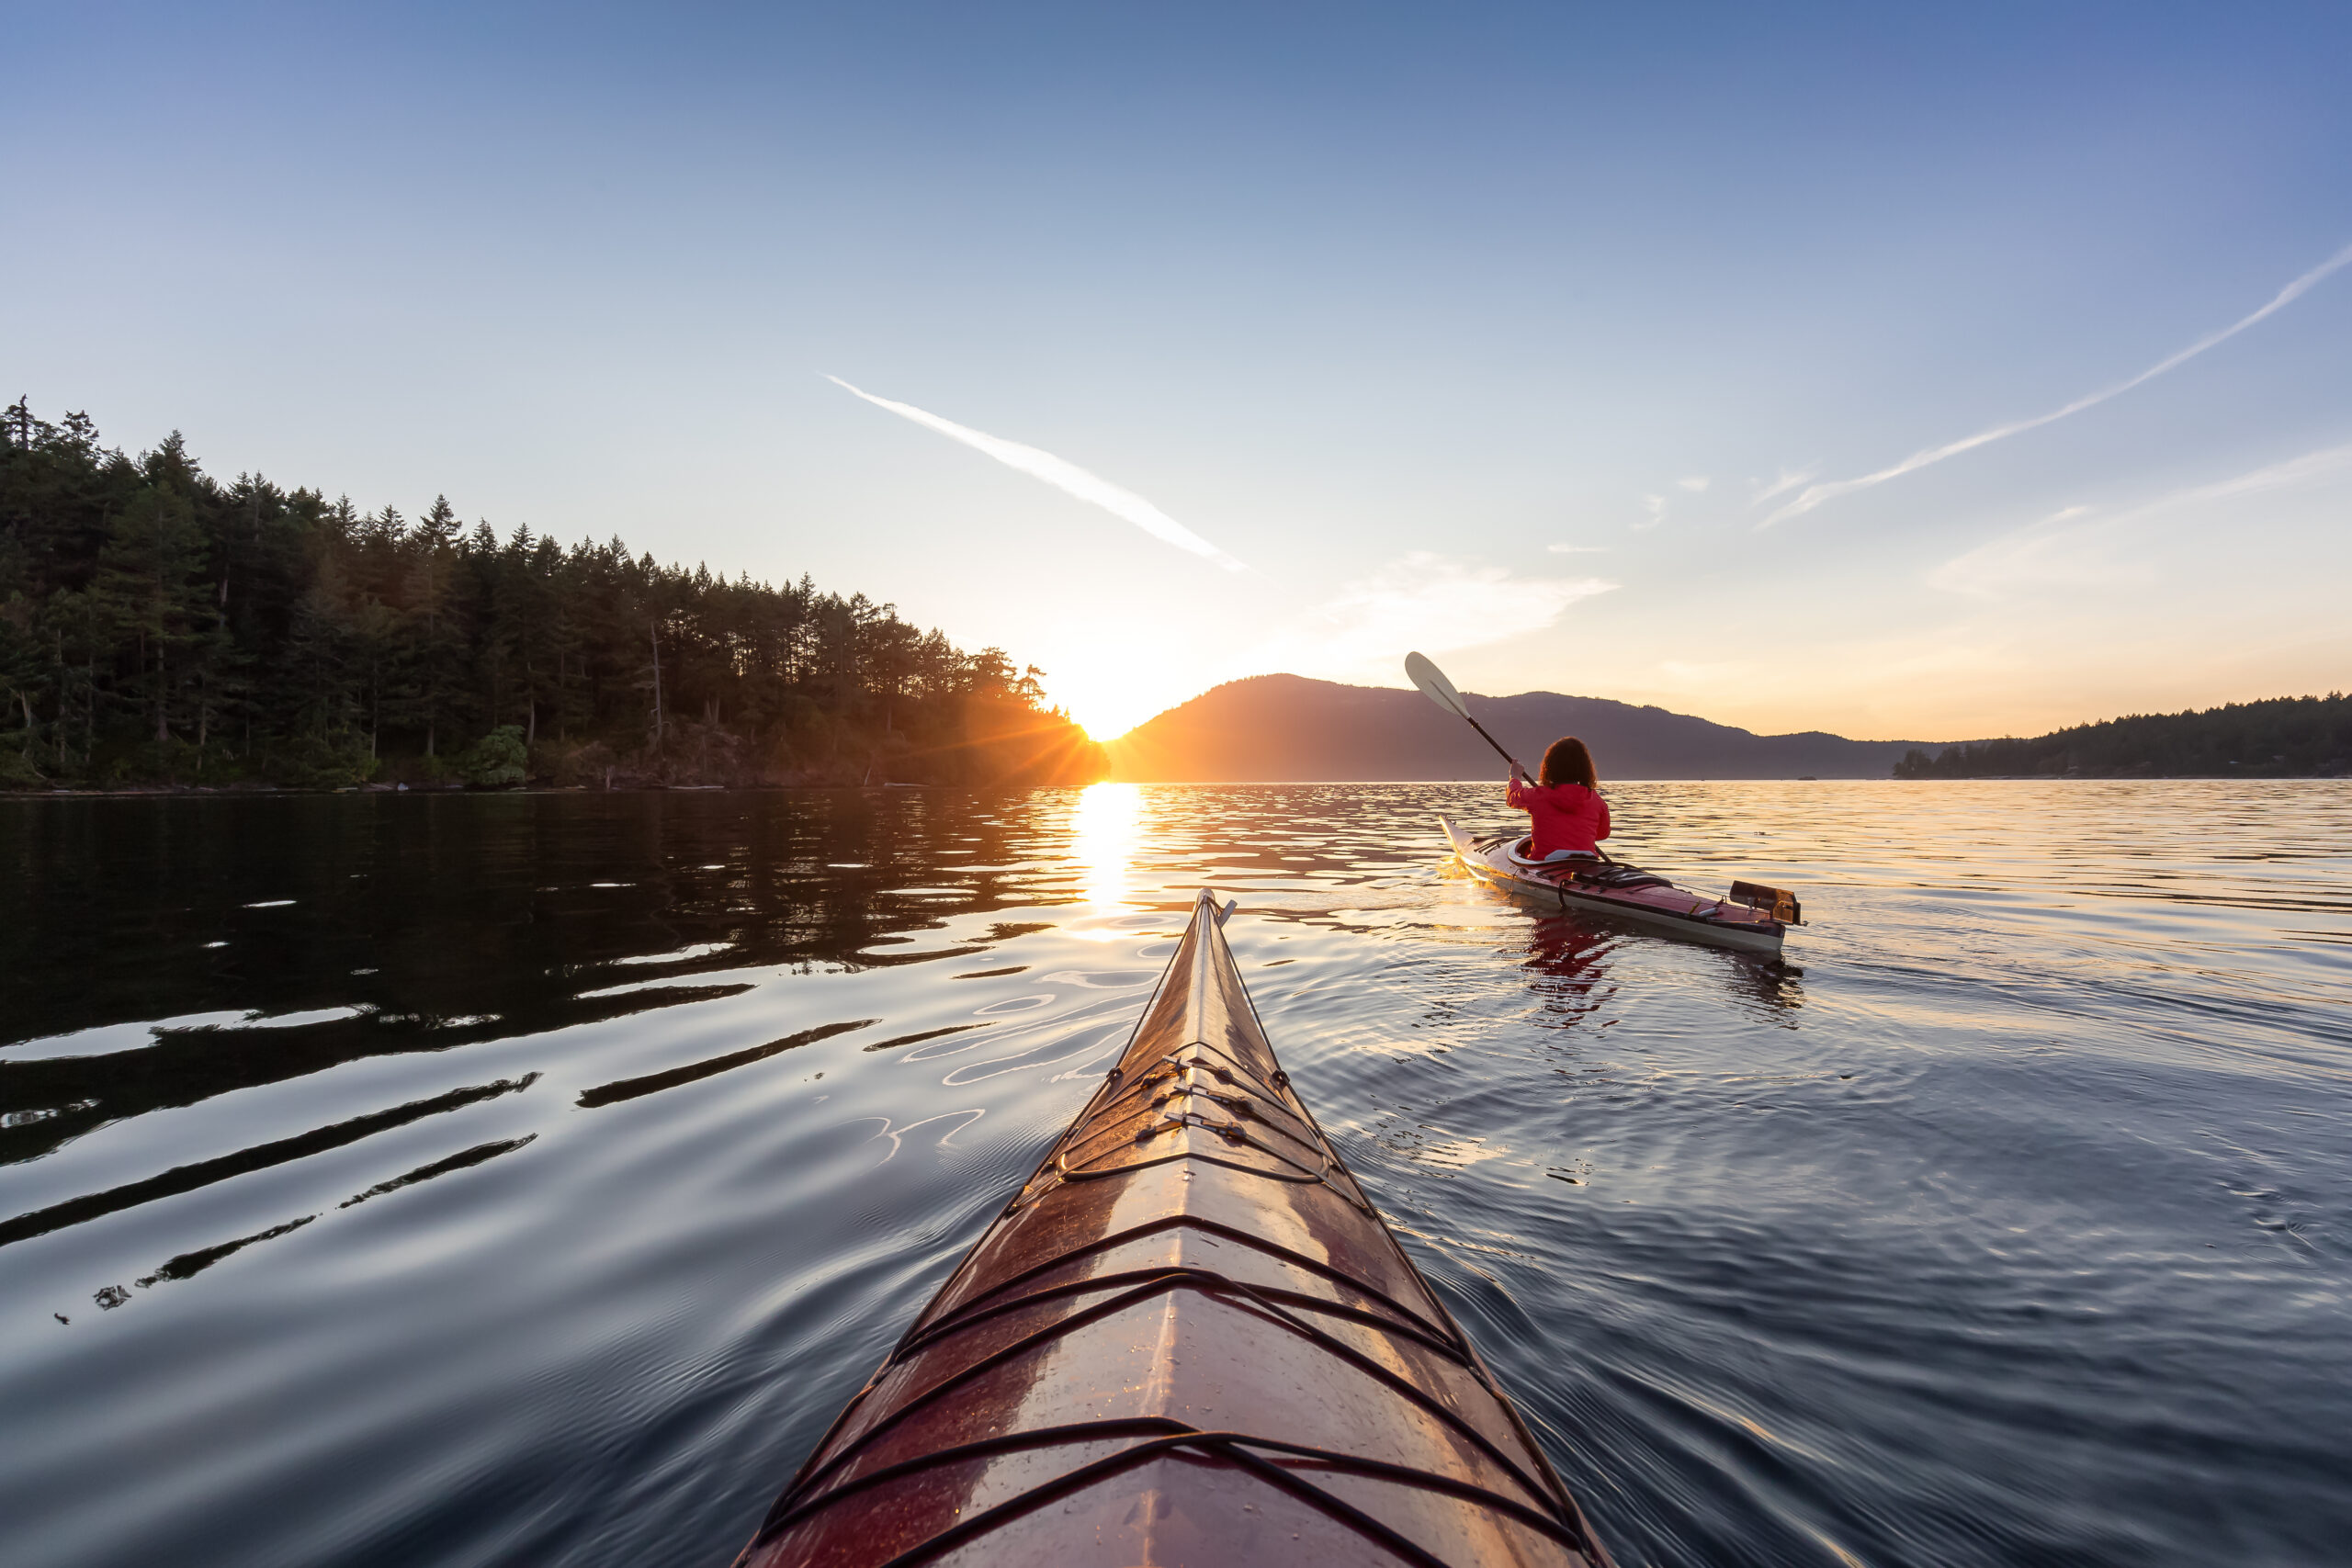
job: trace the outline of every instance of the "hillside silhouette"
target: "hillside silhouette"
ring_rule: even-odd
[[[1937,779],[2017,776],[2237,778],[2342,776],[2352,773],[2352,697],[2333,692],[2326,696],[2280,698],[2162,715],[2140,715],[2070,728],[2030,739],[2006,738],[1950,746],[1932,757],[1924,750],[1912,751],[1895,764],[1894,777]]]
[[[1496,778],[1504,766],[1472,729],[1414,691],[1355,686],[1276,673],[1227,682],[1163,713],[1107,745],[1114,779],[1139,782],[1411,781]],[[1498,698],[1464,694],[1468,707],[1482,725],[1532,769],[1551,739],[1574,733],[1589,744],[1604,779],[1885,778],[1917,741],[1857,741],[1820,731],[1767,736],[1652,706],[1539,692]]]

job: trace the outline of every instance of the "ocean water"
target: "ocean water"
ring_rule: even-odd
[[[1620,854],[1713,893],[1736,875],[1796,887],[1809,917],[1781,966],[1510,901],[1445,863],[1435,815],[1503,826],[1498,790],[1448,785],[109,800],[0,799],[0,1517],[12,1565],[725,1564],[783,1482],[1116,1055],[1203,883],[1239,899],[1227,932],[1285,1066],[1625,1564],[2319,1564],[2352,1552],[2352,787],[2312,783],[1628,784],[1611,786]]]

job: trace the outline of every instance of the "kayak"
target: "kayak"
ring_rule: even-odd
[[[1526,834],[1506,834],[1473,839],[1442,817],[1438,823],[1464,865],[1476,876],[1504,890],[1555,903],[1560,909],[1608,914],[1700,942],[1778,957],[1788,928],[1803,922],[1798,898],[1787,890],[1736,880],[1725,898],[1712,898],[1679,887],[1664,878],[1604,856],[1588,860],[1541,862],[1526,857]]]
[[[1085,1107],[818,1444],[737,1561],[738,1568],[809,1564],[1125,1565],[1503,1564],[1609,1568],[1610,1559],[1484,1362],[1408,1258],[1295,1091],[1244,989],[1213,897],[1205,891],[1127,1047]]]

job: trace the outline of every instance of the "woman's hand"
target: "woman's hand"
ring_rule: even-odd
[[[1519,762],[1514,759],[1510,759],[1510,770],[1512,782],[1516,784],[1523,784],[1527,782],[1527,777]]]

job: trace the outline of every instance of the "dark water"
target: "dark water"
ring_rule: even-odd
[[[1629,784],[1612,790],[1625,850],[1706,887],[1740,873],[1799,887],[1814,922],[1791,946],[1799,971],[1511,906],[1441,865],[1434,810],[1500,823],[1490,792],[1442,786],[616,796],[0,802],[0,1519],[11,1564],[724,1564],[799,1458],[1090,1089],[1132,1022],[1196,884],[1238,893],[1231,941],[1301,1090],[1498,1371],[1624,1563],[2326,1563],[2352,1547],[2352,786],[2319,784]]]

